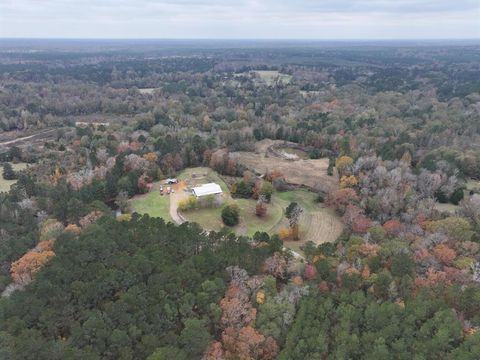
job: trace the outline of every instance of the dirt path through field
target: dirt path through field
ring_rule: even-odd
[[[172,188],[175,192],[170,194],[170,215],[174,222],[179,225],[186,221],[178,212],[178,203],[182,200],[188,197],[184,190],[187,186],[185,181],[180,181],[179,183],[172,186]]]
[[[20,142],[31,139],[38,136],[53,132],[53,131],[57,131],[59,129],[49,129],[51,130],[46,130],[35,134],[24,137],[18,138],[12,140],[1,142],[0,141],[0,146],[5,146],[14,144],[18,142]]]

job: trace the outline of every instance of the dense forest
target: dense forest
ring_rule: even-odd
[[[169,41],[121,42],[0,41],[0,159],[3,180],[15,181],[8,192],[0,192],[0,359],[368,359],[479,359],[480,339],[480,46],[469,42],[432,43],[384,42],[363,44],[326,42]],[[291,245],[299,238],[298,222],[303,210],[295,199],[284,210],[294,240],[286,240],[280,231],[249,236],[233,233],[232,207],[223,207],[224,227],[209,232],[194,223],[177,224],[129,210],[129,198],[150,192],[152,184],[178,175],[187,168],[203,166],[219,174],[236,198],[255,199],[257,216],[264,216],[273,195],[292,189],[285,174],[274,168],[263,174],[253,174],[242,162],[238,152],[255,153],[264,139],[294,146],[309,160],[326,159],[328,175],[337,182],[332,192],[310,186],[317,202],[345,225],[342,233],[334,242]],[[27,165],[25,170],[13,170],[18,163]]]

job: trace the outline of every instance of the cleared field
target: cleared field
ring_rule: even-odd
[[[7,192],[9,191],[11,186],[16,183],[17,180],[5,180],[3,177],[3,166],[0,165],[0,192]],[[26,163],[11,163],[12,167],[13,167],[14,171],[19,171],[24,170],[28,167]]]
[[[274,199],[279,199],[285,202],[285,207],[291,202],[296,202],[300,204],[305,211],[309,212],[314,211],[318,211],[320,207],[317,203],[315,203],[316,194],[306,190],[298,189],[299,190],[280,192],[276,192],[274,195]]]
[[[472,191],[478,193],[480,193],[480,181],[471,179],[468,182],[467,180],[466,187],[467,191]]]
[[[300,240],[284,242],[286,246],[298,252],[300,247],[308,241],[312,241],[318,244],[336,240],[343,230],[343,224],[335,213],[330,209],[324,207],[320,204],[315,203],[316,193],[301,189],[284,192],[275,192],[272,197],[272,202],[268,205],[267,216],[260,218],[255,215],[256,200],[250,199],[233,199],[225,182],[216,172],[208,168],[200,167],[184,170],[178,177],[180,183],[171,187],[176,190],[174,194],[161,196],[158,190],[161,182],[155,183],[150,193],[137,196],[130,200],[132,210],[142,214],[148,214],[155,217],[160,217],[168,221],[173,221],[180,223],[184,220],[198,223],[203,229],[217,231],[225,226],[221,219],[222,206],[215,208],[204,208],[183,212],[180,218],[177,213],[177,206],[179,201],[188,197],[190,192],[185,191],[185,185],[194,186],[208,182],[215,182],[219,184],[224,192],[223,196],[225,204],[236,204],[240,211],[240,223],[236,226],[231,228],[236,234],[241,235],[251,236],[258,231],[276,234],[281,228],[288,227],[288,222],[284,214],[289,203],[295,201],[305,210],[300,219]]]
[[[270,155],[268,151],[269,147],[278,142],[268,140],[260,142],[256,148],[256,153],[248,152],[237,152],[239,158],[239,162],[257,174],[264,174],[268,171],[277,170],[283,173],[287,182],[290,184],[298,186],[306,186],[312,189],[316,189],[328,193],[338,187],[338,178],[336,174],[332,176],[327,176],[327,171],[329,162],[327,158],[319,159],[307,159],[289,160],[276,156]]]
[[[277,82],[282,82],[285,84],[287,84],[291,82],[292,76],[287,74],[280,73],[279,71],[269,71],[260,70],[256,71],[253,71],[253,73],[257,73],[260,78],[263,81],[268,85],[270,86]]]
[[[448,212],[454,214],[460,207],[457,205],[452,204],[448,203],[437,203],[439,202],[435,203],[435,209],[442,212]]]
[[[214,182],[218,183],[224,192],[223,196],[225,204],[235,204],[239,207],[240,213],[240,223],[231,229],[238,234],[251,236],[257,231],[262,231],[271,232],[278,223],[282,219],[284,202],[279,200],[277,201],[273,200],[268,206],[267,215],[261,219],[255,215],[256,200],[250,199],[233,199],[226,184],[220,176],[214,171],[208,168],[199,167],[195,168],[187,169],[178,176],[179,180],[188,182],[189,186],[193,186],[209,182]],[[222,206],[215,208],[199,209],[181,213],[186,220],[200,224],[204,229],[217,231],[224,226],[221,217]],[[181,199],[187,197],[189,193],[185,193],[182,197],[178,198],[176,193],[172,199]]]
[[[239,234],[251,236],[258,231],[271,233],[283,216],[283,208],[280,203],[274,199],[272,201],[268,206],[268,208],[266,216],[261,218],[255,215],[256,200],[247,199],[236,199],[236,203],[240,209],[240,224],[236,226],[235,231]]]
[[[320,210],[306,215],[303,220],[304,234],[303,234],[305,241],[312,241],[317,244],[334,241],[340,236],[343,231],[343,224],[333,210],[328,208],[321,208]]]
[[[320,204],[314,202],[316,194],[303,190],[296,190],[287,192],[275,193],[274,197],[279,199],[284,202],[284,209],[291,202],[296,201],[304,210],[300,220],[300,241],[288,241],[284,244],[296,251],[297,248],[309,241],[319,244],[327,242],[334,242],[341,234],[344,227],[340,219],[332,209],[327,208]],[[283,218],[281,222],[275,228],[276,231],[283,227],[288,227],[288,221]]]
[[[221,219],[221,214],[222,208],[221,207],[217,208],[213,208],[192,210],[187,212],[182,213],[183,217],[187,219],[187,221],[191,222],[195,222],[199,224],[203,229],[210,231],[218,231],[224,226]]]
[[[299,159],[303,159],[305,160],[309,158],[308,154],[306,152],[299,149],[292,148],[288,147],[281,149],[281,152],[285,153],[287,155],[291,155],[295,156]]]
[[[142,94],[153,94],[156,89],[157,91],[157,88],[141,88],[143,89],[138,89],[138,91]]]
[[[160,195],[159,190],[160,182],[154,184],[152,191],[146,194],[136,196],[130,200],[130,203],[132,210],[140,214],[148,214],[153,217],[160,217],[167,221],[172,221],[170,214],[170,200],[168,195]]]

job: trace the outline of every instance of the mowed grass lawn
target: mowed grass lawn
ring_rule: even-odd
[[[169,210],[170,206],[169,196],[165,195],[161,196],[156,186],[152,191],[146,194],[142,195],[136,196],[130,200],[130,203],[132,210],[140,214],[148,214],[152,217],[160,217],[167,221],[172,221]]]
[[[10,189],[11,185],[15,184],[17,180],[5,180],[3,177],[3,166],[0,165],[0,192],[8,192]],[[24,170],[28,167],[26,163],[11,163],[12,166],[14,171],[19,171]]]
[[[228,204],[236,204],[240,211],[240,223],[230,229],[239,235],[253,236],[257,231],[275,234],[282,228],[288,227],[288,222],[285,218],[285,210],[289,203],[295,201],[305,210],[300,221],[301,232],[306,238],[310,238],[312,228],[316,228],[324,222],[330,219],[325,212],[329,211],[315,202],[316,194],[302,189],[283,192],[274,192],[271,202],[267,206],[267,214],[263,218],[255,215],[256,199],[233,199],[225,182],[216,172],[209,168],[199,167],[186,169],[178,175],[178,180],[185,180],[190,187],[211,182],[218,183],[224,192],[223,197],[224,203],[221,207],[197,209],[181,212],[187,221],[197,223],[206,230],[218,231],[225,227],[221,218],[222,208]],[[132,210],[141,214],[148,214],[153,217],[160,217],[168,221],[172,221],[170,214],[170,197],[166,195],[161,196],[158,191],[160,182],[154,184],[152,191],[147,194],[137,196],[130,200]],[[325,234],[313,234],[314,240],[318,237],[325,237]],[[324,232],[328,232],[328,226]]]
[[[292,202],[296,202],[306,211],[313,211],[318,210],[318,204],[314,203],[317,195],[315,193],[305,190],[299,189],[297,190],[281,192],[274,192],[274,199],[278,199],[284,202],[286,207]]]
[[[225,204],[235,204],[239,207],[240,213],[240,223],[236,226],[231,228],[236,234],[251,236],[258,231],[272,234],[278,231],[281,224],[286,223],[284,212],[289,203],[293,201],[297,202],[308,212],[318,210],[317,206],[314,202],[315,194],[305,190],[296,190],[285,192],[274,192],[271,203],[267,206],[267,213],[265,217],[259,217],[255,215],[256,200],[250,199],[232,199],[228,192],[224,194],[225,198]],[[224,225],[221,218],[222,207],[215,208],[191,210],[187,212],[182,213],[188,221],[195,222],[207,230],[219,231]]]
[[[279,202],[274,200],[268,205],[267,213],[265,217],[259,217],[255,215],[256,201],[252,199],[230,199],[224,204],[235,204],[239,207],[240,213],[240,220],[239,224],[231,228],[236,234],[243,235],[252,236],[255,232],[260,231],[270,232],[281,220],[283,215],[283,209]],[[197,223],[205,229],[217,231],[225,226],[222,221],[221,214],[223,206],[217,208],[199,209],[187,211],[182,213],[188,221]]]

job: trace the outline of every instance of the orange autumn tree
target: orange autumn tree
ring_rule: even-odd
[[[64,230],[66,232],[71,232],[75,234],[75,235],[79,235],[81,231],[80,227],[78,225],[74,224],[68,224]]]
[[[246,326],[239,330],[231,327],[227,328],[222,334],[222,339],[225,359],[258,359],[265,360],[276,359],[278,352],[278,345],[272,337],[266,337],[258,332],[250,326]]]
[[[12,263],[10,271],[13,279],[15,283],[22,284],[26,284],[32,280],[34,274],[40,270],[55,254],[52,250],[40,251],[42,252],[34,251],[30,251],[28,252],[18,260]]]
[[[440,244],[436,246],[435,246],[433,250],[433,252],[436,258],[446,265],[450,265],[452,262],[456,257],[456,252],[448,246],[444,244]]]
[[[157,154],[153,152],[151,152],[144,154],[143,157],[146,160],[153,163],[157,161],[158,159],[158,158]]]
[[[335,164],[338,170],[341,174],[345,173],[353,164],[353,160],[351,157],[347,156],[342,156],[338,158],[337,157]]]

